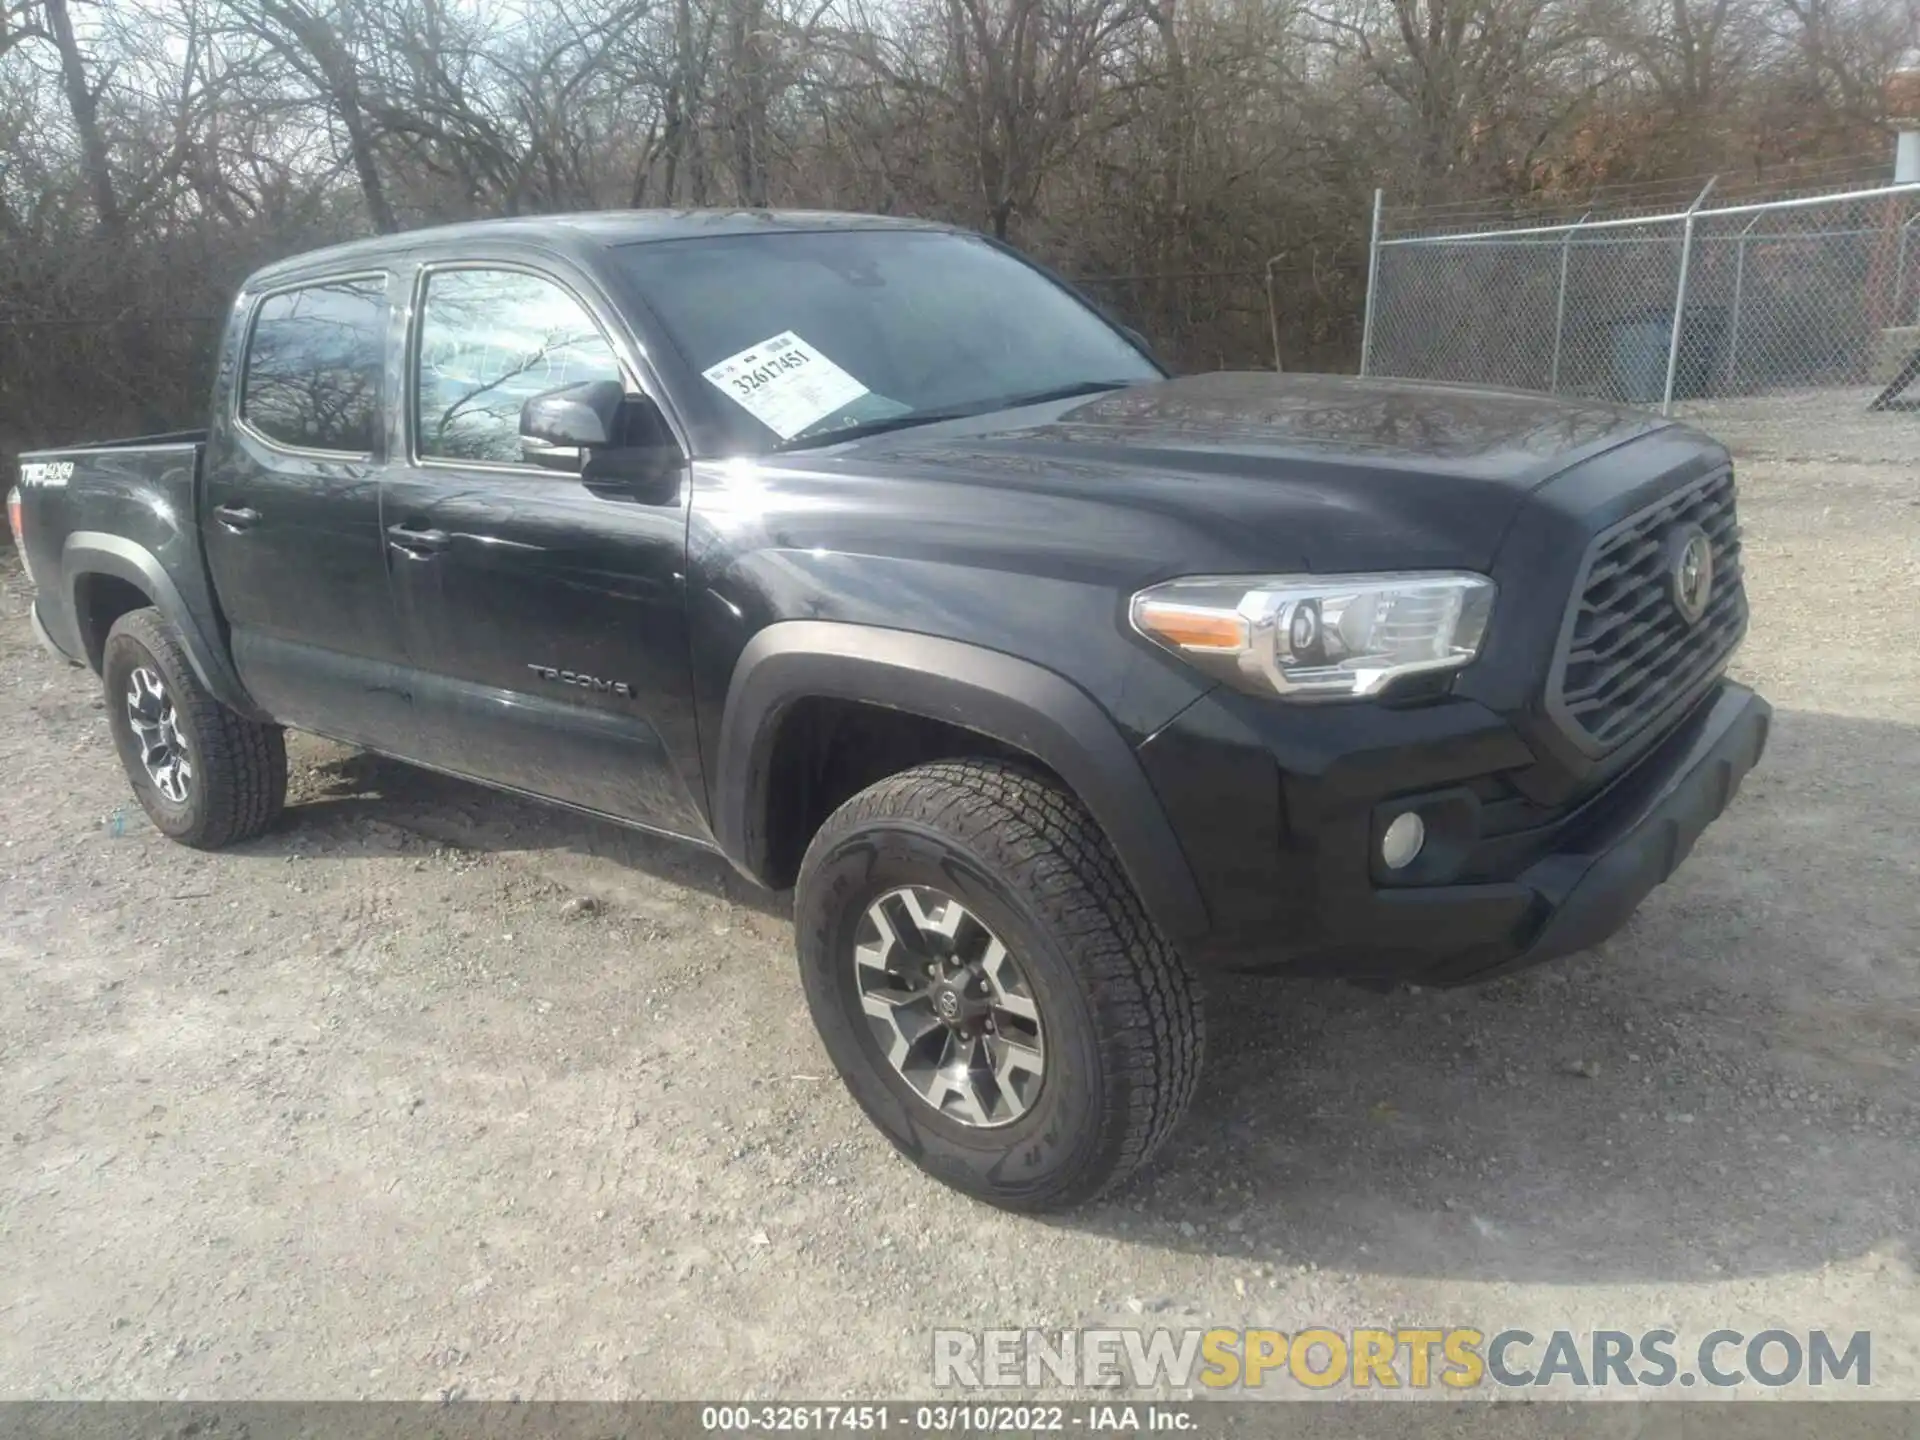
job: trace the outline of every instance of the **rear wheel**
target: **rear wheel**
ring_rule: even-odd
[[[102,675],[110,726],[122,763],[141,806],[158,829],[172,838],[197,848],[213,849],[260,834],[283,808],[287,775],[284,735],[279,727],[251,721],[220,704],[200,683],[172,626],[156,609],[146,608],[124,614],[111,628],[104,649]]]
[[[935,1178],[996,1205],[1025,1210],[1055,1209],[1088,1200],[1144,1163],[1170,1133],[1192,1097],[1200,1069],[1204,1029],[1198,988],[1187,966],[1150,921],[1101,831],[1072,795],[1047,778],[1002,761],[928,763],[881,781],[851,799],[825,823],[807,851],[796,888],[796,926],[805,993],[825,1046],[857,1102],[901,1151]]]

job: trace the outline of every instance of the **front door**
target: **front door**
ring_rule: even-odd
[[[683,596],[687,490],[642,498],[589,486],[577,475],[526,463],[520,442],[520,407],[532,396],[589,380],[630,381],[591,312],[555,277],[520,268],[461,265],[425,268],[415,288],[415,331],[407,359],[411,456],[387,468],[383,509],[397,614],[410,663],[420,737],[413,756],[425,763],[696,838],[707,838],[699,778],[697,765]]]
[[[404,686],[406,654],[394,627],[380,504],[380,475],[387,447],[383,389],[389,311],[384,273],[316,279],[257,298],[232,382],[233,406],[215,419],[200,520],[209,566],[228,613],[236,667],[251,696],[277,720],[341,739],[403,752],[411,745],[411,709]]]

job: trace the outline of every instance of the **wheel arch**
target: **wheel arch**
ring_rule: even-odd
[[[135,541],[103,532],[76,531],[63,546],[61,573],[69,583],[74,613],[88,664],[98,674],[108,632],[115,619],[138,606],[124,603],[135,593],[173,625],[197,678],[218,701],[250,719],[266,720],[244,689],[219,639],[207,635],[159,559]]]
[[[724,706],[709,797],[714,835],[727,858],[757,883],[779,887],[792,882],[778,849],[776,759],[783,730],[809,703],[845,702],[892,712],[980,739],[979,753],[1021,756],[1056,776],[1085,805],[1110,841],[1129,879],[1162,932],[1173,938],[1195,938],[1209,928],[1205,902],[1170,823],[1131,746],[1110,717],[1087,693],[1058,673],[1002,652],[939,637],[841,622],[797,620],[779,622],[756,633],[736,661]]]

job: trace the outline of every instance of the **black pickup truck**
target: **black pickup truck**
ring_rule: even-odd
[[[1427,985],[1474,981],[1599,942],[1680,862],[1762,753],[1770,708],[1723,672],[1748,623],[1729,456],[1695,430],[1619,409],[1453,387],[1252,373],[1175,377],[1058,279],[987,239],[946,227],[866,217],[765,212],[596,215],[488,222],[360,242],[278,263],[247,282],[228,323],[206,431],[25,455],[10,508],[46,644],[102,676],[113,735],[135,792],[160,831],[204,848],[257,836],[283,806],[286,725],[713,848],[760,885],[793,891],[801,981],[824,1044],[857,1101],[898,1147],[936,1177],[995,1203],[1034,1210],[1084,1200],[1150,1156],[1194,1093],[1204,1041],[1198,975],[1211,966]]]

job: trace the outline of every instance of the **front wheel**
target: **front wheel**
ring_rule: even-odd
[[[993,1204],[1020,1210],[1058,1209],[1088,1200],[1145,1163],[1168,1135],[1192,1098],[1200,1070],[1204,1028],[1198,986],[1182,958],[1152,924],[1100,829],[1075,798],[1049,779],[1004,762],[981,760],[931,763],[882,780],[848,801],[821,827],[804,858],[796,889],[796,929],[805,992],[823,1042],[854,1098],[896,1147],[935,1178]]]
[[[172,626],[156,608],[131,611],[116,620],[105,641],[102,674],[108,717],[115,744],[138,801],[156,827],[171,838],[196,848],[213,849],[260,834],[281,813],[288,776],[284,735],[278,727],[249,720],[224,706],[200,683]]]

